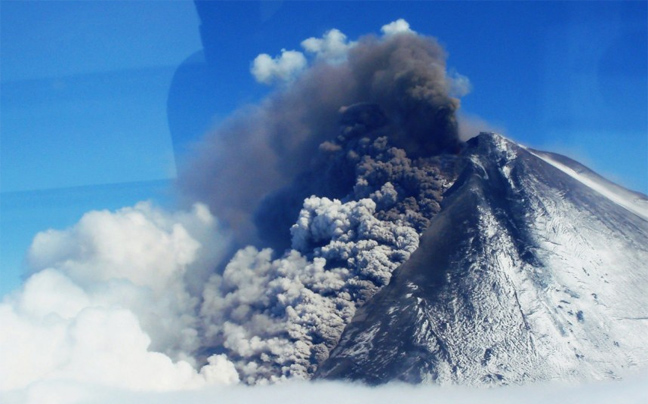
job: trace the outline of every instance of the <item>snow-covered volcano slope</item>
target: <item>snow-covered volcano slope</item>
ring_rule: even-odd
[[[315,377],[381,383],[394,380],[448,384],[508,384],[542,380],[573,380],[614,378],[648,363],[648,238],[647,197],[612,185],[577,163],[558,155],[531,151],[494,134],[482,134],[468,142],[457,181],[445,195],[441,209],[423,235],[419,248],[394,274],[390,283],[358,310],[327,360],[320,365]]]

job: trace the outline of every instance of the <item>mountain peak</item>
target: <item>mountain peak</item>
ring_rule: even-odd
[[[360,380],[376,384],[393,380],[475,385],[492,384],[513,384],[554,379],[575,380],[615,378],[648,359],[648,311],[648,298],[644,292],[648,285],[648,223],[643,217],[617,201],[627,195],[609,187],[603,192],[567,171],[581,168],[564,160],[556,167],[556,158],[522,147],[498,134],[482,133],[468,142],[458,163],[456,182],[444,195],[440,210],[422,236],[419,248],[395,272],[390,283],[359,309],[328,358],[318,369],[317,378]]]

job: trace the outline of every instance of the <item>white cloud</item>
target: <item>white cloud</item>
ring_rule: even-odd
[[[74,227],[64,230],[50,230],[37,234],[28,252],[28,262],[35,277],[28,282],[19,298],[23,308],[28,306],[51,311],[53,306],[41,304],[46,297],[51,300],[61,299],[60,289],[52,288],[52,282],[35,282],[47,275],[39,272],[54,268],[60,275],[55,279],[68,278],[68,283],[87,294],[85,303],[78,303],[76,307],[86,307],[90,304],[106,306],[117,305],[128,308],[136,314],[144,330],[155,337],[152,342],[152,349],[162,351],[176,358],[182,358],[200,345],[195,328],[197,320],[191,313],[197,303],[191,283],[201,283],[219,260],[226,242],[219,234],[216,221],[204,205],[196,205],[191,212],[178,212],[170,213],[154,207],[149,203],[143,202],[131,207],[115,212],[97,211],[86,213]],[[29,292],[34,287],[40,288],[37,294]]]
[[[347,36],[337,29],[331,29],[324,34],[322,38],[311,37],[301,42],[301,45],[307,52],[315,54],[318,59],[321,59],[331,63],[336,63],[344,61],[346,58],[348,50],[355,46],[356,42],[348,42]]]
[[[148,287],[157,293],[167,289],[171,283],[176,282],[197,258],[201,243],[190,234],[191,231],[200,231],[202,227],[212,228],[215,222],[205,207],[197,204],[191,214],[181,213],[169,214],[153,207],[150,203],[142,202],[131,208],[125,208],[115,213],[104,211],[93,211],[85,214],[73,228],[62,231],[50,230],[37,234],[28,253],[28,261],[33,272],[52,267],[60,269],[81,285],[90,285],[112,279],[126,279],[138,286]],[[202,232],[201,237],[207,236]]]
[[[265,53],[257,56],[252,63],[251,73],[259,83],[269,84],[276,82],[287,82],[291,80],[306,68],[308,63],[303,53],[294,50],[288,51],[282,48],[281,55],[273,57]],[[317,60],[322,60],[332,64],[344,62],[350,49],[357,45],[357,42],[348,40],[347,36],[338,29],[334,28],[326,32],[321,38],[311,37],[302,41],[301,46],[306,52],[314,55]],[[387,37],[395,34],[404,33],[416,34],[411,30],[408,22],[403,19],[399,19],[381,27],[381,32]]]
[[[381,31],[385,36],[389,36],[397,34],[406,33],[414,34],[416,32],[411,29],[409,23],[405,20],[401,18],[388,24],[382,26]]]
[[[454,97],[462,97],[470,93],[472,89],[472,85],[468,77],[464,76],[453,70],[452,70],[447,74],[447,79],[449,83],[449,94]]]
[[[266,84],[271,84],[275,82],[288,82],[292,80],[307,67],[308,63],[306,58],[302,52],[291,50],[282,49],[281,54],[273,58],[268,54],[260,54],[254,59],[250,72],[258,82]],[[336,63],[344,61],[348,50],[356,44],[353,42],[348,42],[346,35],[337,29],[331,29],[324,34],[322,38],[318,38],[312,37],[302,41],[301,45],[307,53],[314,54],[317,59],[326,61],[330,63]]]
[[[300,51],[288,51],[282,48],[281,55],[272,58],[269,54],[261,54],[256,57],[252,63],[251,72],[257,81],[261,83],[268,84],[278,81],[289,81],[294,78],[297,74],[306,68],[307,62],[305,57]]]
[[[0,305],[0,391],[16,390],[47,381],[88,383],[135,390],[167,390],[202,387],[209,384],[237,382],[238,375],[233,366],[224,356],[213,356],[199,372],[194,367],[193,351],[199,347],[197,321],[194,314],[198,302],[187,290],[185,276],[189,271],[192,277],[204,277],[204,268],[214,268],[226,241],[219,234],[216,221],[204,206],[196,205],[191,212],[166,212],[147,203],[113,212],[89,212],[72,228],[61,231],[50,230],[36,235],[29,252],[32,274],[21,289],[6,297]]]
[[[20,304],[4,303],[0,305],[0,391],[19,389],[44,381],[71,381],[85,383],[92,383],[124,389],[160,391],[201,387],[212,383],[229,383],[238,381],[238,376],[232,364],[223,357],[211,357],[208,364],[198,373],[188,361],[179,360],[174,362],[168,355],[150,350],[151,338],[142,328],[135,312],[117,305],[105,306],[96,301],[89,301],[85,295],[74,303],[88,302],[87,306],[75,314],[68,310],[65,317],[59,315],[60,305],[47,312],[46,307],[38,307],[37,311],[24,311]],[[60,294],[59,300],[63,300],[67,291],[74,288],[70,280],[53,269],[33,276],[27,283],[25,290],[39,283],[36,287],[41,290],[48,288],[47,295]],[[35,303],[45,305],[49,303],[46,299]]]
[[[613,402],[640,404],[648,403],[648,393],[645,388],[648,378],[645,373],[625,380],[602,382],[572,386],[553,384],[502,387],[490,389],[472,389],[459,387],[415,386],[395,383],[378,387],[373,387],[341,382],[290,382],[267,386],[248,387],[238,386],[210,386],[196,390],[152,394],[148,392],[126,391],[85,384],[74,384],[58,382],[39,383],[30,390],[5,394],[0,393],[0,400],[4,403],[38,404],[46,402],[52,404],[79,404],[83,403],[110,404],[118,402],[122,404],[154,402],[158,404],[185,402],[193,404],[230,403],[300,404],[306,401],[313,404],[388,404],[404,402],[408,403],[465,404],[475,403],[486,404],[541,404],[555,402],[566,404],[607,404]]]

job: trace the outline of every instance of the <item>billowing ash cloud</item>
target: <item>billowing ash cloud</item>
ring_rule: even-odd
[[[430,220],[440,209],[440,200],[452,177],[453,156],[441,155],[411,160],[404,150],[390,145],[386,132],[387,118],[376,104],[357,104],[344,109],[340,121],[341,133],[334,141],[321,143],[319,158],[313,170],[303,173],[292,183],[265,198],[256,216],[261,237],[280,246],[275,250],[249,247],[239,251],[221,273],[214,274],[206,286],[201,314],[205,322],[205,345],[224,348],[235,365],[243,381],[252,384],[289,378],[309,379],[321,362],[326,359],[358,307],[389,282],[392,273],[418,246],[419,234],[427,228]],[[290,220],[281,213],[290,211],[298,203],[295,217]],[[333,199],[322,195],[328,193],[339,195]]]
[[[271,250],[248,247],[237,252],[221,275],[214,275],[206,286],[201,314],[206,321],[207,339],[211,344],[224,347],[235,364],[244,382],[252,384],[289,378],[310,379],[319,363],[325,359],[355,312],[356,307],[389,282],[392,271],[418,247],[418,233],[405,223],[383,222],[375,218],[376,203],[370,198],[345,203],[325,198],[311,197],[305,201],[298,220],[292,228],[293,248],[280,259],[273,260]]]
[[[451,181],[452,171],[444,163],[459,147],[455,113],[459,101],[450,96],[456,85],[445,72],[445,53],[434,39],[416,35],[403,20],[384,27],[384,38],[366,37],[350,44],[338,30],[331,30],[321,39],[309,39],[302,45],[318,55],[314,65],[258,106],[241,112],[205,141],[198,160],[188,167],[178,184],[190,195],[206,202],[228,222],[242,242],[273,247],[263,249],[248,247],[240,250],[209,279],[203,292],[200,316],[204,328],[203,355],[224,351],[235,365],[242,382],[253,384],[292,378],[309,379],[328,356],[357,308],[390,281],[391,274],[417,248],[419,236],[440,208],[441,195]]]
[[[404,150],[408,156],[416,158],[456,151],[460,144],[455,114],[460,102],[451,96],[452,88],[457,87],[446,73],[445,52],[433,38],[417,35],[397,22],[384,29],[390,34],[381,38],[366,36],[347,48],[346,59],[333,64],[319,58],[289,86],[280,88],[259,105],[241,110],[214,132],[200,145],[197,157],[185,167],[177,183],[190,200],[205,201],[235,232],[240,241],[253,242],[256,232],[250,217],[259,207],[260,201],[272,192],[295,181],[312,182],[317,177],[306,173],[322,169],[320,144],[332,141],[340,134],[341,112],[356,104],[376,105],[380,117],[381,135],[388,137],[390,144]],[[338,55],[340,40],[339,31],[330,31],[324,39],[307,42],[310,48]],[[286,198],[285,204],[293,204],[284,222],[292,223],[305,195],[300,194],[298,198]],[[342,197],[348,190],[334,189],[322,196]],[[354,179],[339,178],[340,184]]]

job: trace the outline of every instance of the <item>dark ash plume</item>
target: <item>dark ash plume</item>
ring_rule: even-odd
[[[252,384],[288,378],[310,378],[333,349],[356,310],[390,281],[392,273],[418,246],[419,237],[439,210],[443,193],[454,180],[455,155],[441,155],[410,160],[404,150],[391,146],[386,136],[374,137],[385,127],[373,126],[383,120],[379,107],[373,104],[360,104],[347,109],[343,117],[347,125],[335,141],[322,143],[320,159],[323,170],[336,168],[351,191],[341,199],[313,196],[305,197],[289,225],[284,214],[292,209],[299,195],[327,184],[340,184],[335,174],[325,171],[312,182],[301,179],[264,200],[257,215],[260,233],[270,242],[287,239],[287,249],[278,259],[271,249],[258,250],[252,247],[239,250],[223,271],[215,273],[206,285],[201,313],[207,332],[205,346],[223,347],[245,383]],[[287,236],[277,230],[288,229]]]
[[[196,158],[181,171],[179,186],[189,199],[205,201],[236,233],[240,242],[259,242],[250,216],[258,209],[257,217],[268,219],[276,212],[272,206],[259,206],[260,202],[274,191],[289,186],[270,197],[274,204],[295,205],[276,216],[281,223],[292,223],[304,198],[313,187],[327,183],[328,189],[317,188],[319,196],[339,197],[347,195],[355,174],[346,167],[327,167],[318,150],[334,145],[325,142],[333,140],[340,134],[340,112],[355,104],[365,103],[377,106],[374,112],[379,115],[355,118],[359,128],[369,132],[380,131],[375,136],[388,136],[390,144],[404,150],[411,157],[422,157],[456,151],[459,146],[455,114],[460,101],[450,96],[451,80],[446,73],[445,65],[446,53],[434,39],[409,33],[380,39],[372,36],[362,38],[349,52],[346,62],[334,65],[319,61],[289,86],[276,92],[259,105],[242,110],[200,144]],[[264,219],[265,227],[276,228],[278,224]],[[356,124],[341,122],[347,130]],[[321,181],[323,176],[336,181]]]

